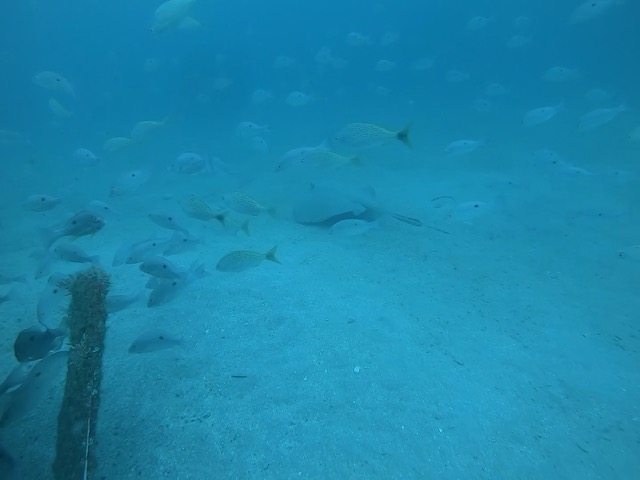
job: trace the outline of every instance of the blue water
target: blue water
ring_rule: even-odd
[[[0,4],[0,227],[0,316],[0,377],[15,368],[14,342],[19,332],[32,326],[63,327],[67,297],[53,296],[46,280],[53,273],[75,273],[88,267],[59,257],[58,245],[79,247],[111,275],[112,294],[139,294],[129,306],[109,315],[96,445],[97,479],[232,479],[640,479],[640,65],[638,59],[640,4],[633,0],[555,1],[391,1],[196,0],[184,11],[153,20],[161,1],[31,1]],[[53,479],[57,414],[64,386],[64,370],[48,369],[44,380],[26,380],[0,396],[0,413],[25,391],[31,405],[0,421],[0,478]],[[167,257],[178,268],[179,288],[166,297],[136,263],[115,260],[135,242],[170,239],[174,231],[149,220],[151,212],[173,217],[183,240],[142,252]],[[90,235],[65,235],[68,218],[91,207],[106,226]],[[138,336],[159,327],[180,345],[151,345],[149,353],[133,354],[127,350]],[[350,144],[344,129],[359,121],[381,127],[364,148]],[[253,252],[254,263],[230,272],[215,268],[222,256],[237,250]],[[187,204],[193,195],[227,220],[197,218]],[[244,211],[230,200],[235,191],[256,200],[259,212]],[[43,228],[64,233],[52,245],[43,242]],[[35,206],[34,194],[54,199],[49,209]],[[341,220],[358,220],[339,233],[331,226]],[[126,138],[117,151],[104,143],[115,137]],[[408,126],[410,147],[394,137]],[[278,263],[260,256],[276,245]],[[161,305],[148,306],[151,292],[161,296]],[[54,84],[43,81],[42,72],[53,72]],[[80,158],[78,148],[89,150],[92,159]]]

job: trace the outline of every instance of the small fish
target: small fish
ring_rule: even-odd
[[[374,70],[378,72],[388,72],[396,68],[397,64],[394,62],[390,60],[386,59],[381,59],[376,62],[376,63],[374,67]]]
[[[208,204],[198,197],[194,195],[191,195],[185,199],[180,203],[184,213],[193,218],[203,221],[217,220],[224,226],[226,219],[226,213],[222,211],[212,209]]]
[[[404,128],[398,131],[394,131],[388,130],[378,125],[369,123],[353,123],[346,126],[330,139],[330,143],[339,148],[343,148],[353,150],[367,149],[381,146],[387,144],[396,139],[399,140],[407,146],[411,148],[411,144],[409,137],[410,125],[405,126]]]
[[[313,98],[309,95],[303,92],[299,91],[293,91],[289,93],[285,100],[286,104],[291,107],[298,108],[303,107],[308,105],[312,102]]]
[[[595,109],[582,116],[579,121],[579,129],[582,131],[587,131],[596,129],[610,122],[621,113],[630,110],[626,105],[619,105],[618,107],[610,108],[601,108]]]
[[[108,204],[102,201],[98,200],[93,200],[87,205],[87,210],[93,212],[97,214],[105,214],[120,215],[120,212],[115,210]]]
[[[109,139],[104,143],[102,148],[107,152],[114,153],[122,150],[136,143],[131,138],[125,137],[114,137]]]
[[[251,99],[252,103],[256,105],[264,105],[271,102],[274,98],[271,93],[263,89],[257,89],[252,92]]]
[[[171,230],[183,232],[185,234],[189,234],[189,231],[185,227],[181,226],[173,215],[167,213],[161,212],[153,212],[148,215],[149,220],[150,220],[157,225],[163,228]]]
[[[67,242],[63,242],[56,245],[53,250],[57,257],[67,262],[80,263],[91,263],[98,266],[100,264],[98,255],[89,255],[79,246]]]
[[[236,136],[243,139],[249,139],[260,136],[270,133],[270,128],[267,126],[259,125],[253,122],[248,121],[244,121],[239,123],[236,127]]]
[[[188,285],[197,280],[209,275],[203,264],[199,264],[195,261],[187,271],[181,274],[180,278],[171,280],[152,277],[146,286],[152,289],[147,300],[147,307],[152,308],[168,303],[179,295]]]
[[[112,266],[118,266],[124,264],[134,264],[142,262],[149,255],[159,254],[169,243],[169,239],[160,239],[154,237],[140,241],[124,243],[117,251],[112,262]]]
[[[131,132],[130,137],[133,141],[139,142],[144,140],[148,138],[159,131],[163,127],[166,125],[167,119],[162,120],[164,121],[142,121],[135,124]]]
[[[46,329],[53,329],[48,325],[54,325],[59,324],[60,319],[69,303],[69,297],[68,286],[61,286],[48,284],[40,295],[38,301],[36,308],[36,321]]]
[[[279,264],[281,263],[276,257],[277,246],[274,246],[272,249],[265,253],[261,253],[252,251],[232,251],[221,258],[216,265],[216,270],[224,272],[240,272],[259,266],[263,260],[268,260]]]
[[[249,145],[251,149],[257,154],[266,156],[269,152],[269,146],[266,140],[262,137],[257,136],[250,139]]]
[[[478,31],[483,29],[487,27],[493,21],[493,17],[487,17],[479,15],[470,19],[467,24],[467,31]]]
[[[25,200],[24,205],[25,209],[36,212],[41,212],[50,210],[58,206],[63,200],[58,197],[46,194],[35,194],[30,196]]]
[[[550,82],[559,83],[567,82],[575,80],[580,78],[580,73],[576,70],[568,67],[560,66],[556,66],[548,69],[543,76],[543,80]]]
[[[307,153],[305,157],[305,162],[321,168],[340,168],[351,165],[352,166],[361,166],[361,159],[358,155],[346,156],[321,147],[316,147]]]
[[[79,148],[74,151],[73,156],[74,161],[80,165],[85,166],[94,166],[99,163],[99,159],[94,153],[89,150],[85,148]]]
[[[355,47],[367,46],[372,44],[371,37],[352,31],[352,32],[348,33],[345,39],[345,41],[348,46]]]
[[[188,251],[196,247],[200,241],[197,237],[190,233],[186,234],[184,232],[174,231],[173,235],[168,240],[165,244],[161,254],[166,255],[173,255],[187,251]]]
[[[209,172],[213,170],[210,162],[199,154],[190,152],[186,152],[179,155],[169,167],[168,170],[175,173],[180,173],[189,175],[193,174]]]
[[[103,217],[92,212],[84,210],[74,215],[70,218],[60,227],[53,227],[42,230],[46,246],[48,247],[61,238],[67,236],[76,238],[82,236],[93,235],[102,229],[106,223]]]
[[[172,28],[178,28],[182,22],[186,19],[195,1],[196,0],[167,0],[156,8],[153,17],[151,31],[156,34],[160,34]]]
[[[223,200],[230,209],[238,213],[253,216],[257,216],[265,212],[273,213],[273,210],[263,206],[247,194],[240,192],[234,192],[232,193],[223,195]]]
[[[48,398],[52,387],[57,384],[62,385],[68,357],[68,351],[59,351],[45,357],[36,364],[28,374],[20,387],[13,391],[6,394],[10,396],[4,411],[1,415],[0,420],[0,426],[4,426],[9,425],[23,418],[31,411]]]
[[[445,147],[444,152],[450,155],[462,155],[470,153],[474,151],[485,143],[481,140],[463,139],[461,140],[457,140],[450,143]]]
[[[29,366],[25,363],[20,363],[14,367],[5,379],[0,386],[0,395],[22,384],[24,381],[29,371]]]
[[[517,49],[522,48],[532,43],[533,37],[520,34],[517,34],[510,37],[506,44],[508,48],[513,49]]]
[[[631,131],[628,136],[628,140],[635,143],[640,142],[640,126],[638,126]]]
[[[106,303],[106,308],[108,313],[111,314],[121,311],[129,307],[141,298],[145,290],[141,290],[128,294],[108,294],[105,301]]]
[[[0,285],[6,285],[14,283],[27,283],[26,276],[27,275],[18,275],[16,276],[8,275],[1,273],[0,274]]]
[[[182,347],[184,341],[161,329],[154,328],[139,335],[132,343],[128,350],[129,353],[149,353],[171,348],[178,346]]]
[[[54,98],[50,98],[48,101],[48,105],[51,112],[55,115],[60,118],[65,119],[69,118],[73,116],[73,112],[67,109],[61,102]]]
[[[115,181],[110,188],[109,197],[111,198],[130,194],[136,191],[146,183],[147,183],[150,178],[150,173],[144,169],[135,169],[122,173]]]
[[[33,80],[34,84],[44,89],[54,93],[75,97],[75,93],[73,88],[69,81],[61,75],[57,73],[49,71],[42,71],[34,75]]]
[[[145,273],[154,277],[169,279],[176,279],[180,278],[184,271],[172,262],[164,257],[157,255],[146,257],[138,268]]]
[[[539,125],[544,123],[548,121],[565,109],[564,102],[562,102],[555,106],[548,106],[535,108],[527,112],[524,116],[522,122],[523,126],[527,127],[531,127]]]
[[[23,330],[19,333],[14,343],[14,354],[17,360],[21,363],[36,360],[43,358],[53,351],[61,348],[62,341],[67,334],[66,330],[59,328],[52,329],[48,328],[43,329],[39,326],[34,326]]]
[[[572,13],[569,19],[569,24],[578,24],[586,22],[598,17],[605,13],[607,11],[613,6],[618,3],[622,3],[622,0],[587,0],[587,1],[578,6]]]
[[[332,225],[329,230],[332,235],[341,236],[356,236],[361,235],[371,230],[379,227],[379,223],[376,221],[369,221],[361,219],[346,219],[339,221]]]
[[[288,169],[297,167],[306,164],[310,152],[311,152],[318,147],[299,147],[290,150],[285,153],[281,158],[276,168],[276,172],[280,172]]]

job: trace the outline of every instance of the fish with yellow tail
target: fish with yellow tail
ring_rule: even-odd
[[[397,131],[389,130],[381,126],[370,123],[351,123],[342,128],[341,130],[330,138],[329,142],[332,148],[340,150],[356,151],[365,150],[382,146],[387,144],[395,140],[399,140],[408,147],[412,147],[409,137],[411,124],[406,125],[403,129]]]
[[[277,246],[274,246],[272,249],[265,253],[261,253],[252,251],[232,251],[221,258],[216,265],[216,270],[223,272],[241,272],[259,266],[265,259],[276,263],[281,264],[276,255]]]

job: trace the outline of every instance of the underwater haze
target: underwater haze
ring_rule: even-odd
[[[73,354],[80,350],[68,323],[69,289],[77,274],[96,267],[109,274],[108,313],[96,429],[86,426],[86,479],[523,479],[630,480],[640,478],[640,5],[637,0],[328,0],[321,2],[297,0],[27,0],[2,2],[0,12],[0,382],[0,479],[53,479],[58,419]]]

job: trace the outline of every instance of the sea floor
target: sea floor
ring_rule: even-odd
[[[274,218],[258,217],[250,235],[221,233],[211,224],[189,223],[204,241],[197,249],[174,257],[183,266],[196,259],[208,265],[211,275],[196,282],[169,304],[149,310],[142,302],[109,317],[97,441],[98,478],[122,480],[144,478],[164,479],[425,478],[452,479],[631,479],[640,474],[640,258],[619,254],[640,241],[638,177],[622,181],[569,174],[518,172],[463,174],[451,165],[435,170],[415,164],[391,171],[375,185],[390,210],[417,217],[442,230],[411,226],[384,215],[378,228],[356,237],[333,237],[326,229],[295,224],[284,207]],[[0,441],[19,458],[25,479],[49,479],[55,448],[56,414],[62,390],[59,385],[29,416],[0,430]],[[149,199],[115,199],[114,208],[124,213],[109,220],[108,229],[77,243],[102,255],[116,294],[142,288],[147,277],[134,266],[110,267],[111,256],[124,238],[144,237],[156,229],[139,212]],[[20,301],[2,304],[1,375],[13,367],[12,344],[17,332],[33,323],[33,310],[43,279],[16,287]],[[213,268],[220,256],[233,249],[267,250],[276,244],[281,265],[266,261],[257,268],[237,274],[220,273]],[[34,267],[28,255],[38,241],[27,235],[48,216],[12,230],[17,237],[3,239],[2,265],[30,272]],[[128,354],[128,347],[138,333],[158,326],[180,337],[185,346],[146,354]],[[157,195],[155,206],[173,205],[173,196]],[[456,199],[451,206],[431,200],[442,195]]]

